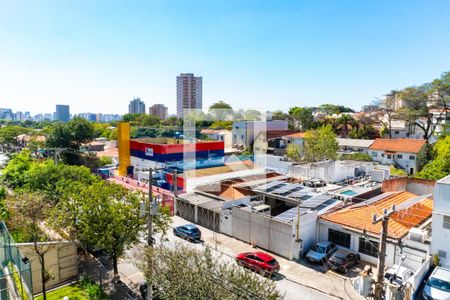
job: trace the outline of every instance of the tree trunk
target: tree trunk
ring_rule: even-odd
[[[112,255],[113,265],[114,275],[117,275],[118,274],[117,257],[116,255]]]
[[[42,290],[43,300],[46,300],[46,284],[45,267],[45,260],[44,255],[46,254],[37,254],[39,255],[39,259],[41,266],[41,278]]]

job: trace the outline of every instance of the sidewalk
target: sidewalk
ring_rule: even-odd
[[[325,272],[321,266],[314,266],[310,265],[305,262],[299,262],[291,261],[271,253],[279,262],[281,267],[280,273],[285,276],[287,280],[291,281],[304,286],[317,290],[334,297],[342,299],[350,299],[354,300],[365,299],[354,290],[350,278],[340,275],[330,271]],[[238,253],[243,252],[255,251],[256,249],[246,243],[223,234],[217,233],[203,227],[199,226],[202,233],[202,241],[226,255],[233,257]],[[189,222],[177,216],[174,216],[172,226],[180,226]]]

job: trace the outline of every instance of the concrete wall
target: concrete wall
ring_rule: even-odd
[[[307,253],[316,241],[317,231],[317,218],[318,216],[316,211],[313,211],[308,213],[300,215],[300,225],[299,234],[302,241],[302,250],[303,254]],[[297,224],[297,220],[295,220],[294,223]]]
[[[294,258],[293,252],[293,228],[292,224],[275,220],[265,215],[248,212],[237,207],[233,207],[232,210],[232,236],[248,243],[254,243],[259,247],[267,250],[284,257],[290,259]]]
[[[399,191],[406,191],[418,195],[434,194],[436,182],[434,180],[430,180],[415,178],[401,177],[403,178],[399,178],[387,180],[382,183],[382,192]]]
[[[433,212],[432,219],[432,255],[436,254],[441,253],[440,258],[441,265],[446,268],[450,268],[450,230],[443,227],[444,220],[444,216],[450,216],[448,215],[436,212]]]
[[[265,154],[255,154],[255,163],[259,166],[264,167],[267,169],[272,170],[278,172],[282,174],[287,174],[290,166],[294,164],[293,163],[288,161],[282,161],[283,157],[275,155]]]
[[[48,242],[46,243],[39,243],[40,247],[46,252],[45,257],[45,268],[50,271],[53,277],[46,285],[47,289],[76,278],[78,275],[78,263],[77,248],[75,242]],[[42,292],[41,277],[41,268],[38,257],[34,251],[33,243],[16,244],[24,256],[28,257],[31,261],[33,292],[38,293]]]

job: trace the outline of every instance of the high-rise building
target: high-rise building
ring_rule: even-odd
[[[64,123],[67,123],[70,119],[70,110],[69,105],[56,105],[55,120],[60,121]]]
[[[166,119],[168,116],[168,108],[163,104],[155,104],[150,107],[149,108],[149,114],[152,115],[157,116],[162,120]]]
[[[18,110],[15,114],[15,121],[20,121],[18,122],[24,121],[24,116],[23,112],[19,111]]]
[[[129,109],[129,113],[132,114],[145,114],[146,112],[145,103],[139,98],[134,98],[131,102],[130,100]]]
[[[202,77],[196,77],[191,73],[181,73],[177,78],[177,117],[182,118],[184,109],[202,109]]]
[[[6,108],[0,108],[0,119],[11,120],[15,119],[14,118],[14,115],[12,111],[12,109]]]

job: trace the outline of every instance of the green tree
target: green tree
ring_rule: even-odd
[[[51,129],[51,131],[48,137],[46,142],[48,147],[59,148],[68,148],[73,146],[72,134],[69,128],[66,124],[60,123],[56,123]]]
[[[304,157],[305,161],[311,162],[315,162],[330,159],[328,160],[333,160],[337,159],[337,152],[339,148],[333,128],[329,125],[313,130],[307,131],[304,138]]]
[[[80,195],[82,202],[81,213],[78,218],[79,236],[81,240],[85,244],[99,247],[105,250],[112,258],[114,274],[118,274],[117,261],[127,247],[139,241],[139,233],[143,230],[144,219],[140,217],[140,202],[141,198],[136,194],[132,193],[118,185],[106,183],[102,181],[88,187],[81,191]]]
[[[283,299],[276,287],[275,282],[259,276],[236,265],[225,262],[218,257],[213,255],[209,247],[201,251],[188,246],[178,245],[173,249],[162,246],[155,248],[148,248],[143,255],[139,264],[148,282],[152,283],[155,288],[154,297],[160,299],[249,299]]]
[[[228,104],[223,101],[218,101],[210,106],[208,112],[210,113],[213,118],[213,120],[218,120],[218,121],[227,119],[228,116],[232,116],[233,115],[233,111],[231,105]]]
[[[341,132],[343,137],[347,137],[349,135],[350,129],[355,127],[355,121],[351,115],[347,114],[342,114],[336,121],[336,129]]]
[[[301,158],[301,150],[299,145],[292,143],[291,143],[287,146],[286,151],[286,153],[287,157],[288,157],[294,161],[298,162]]]
[[[71,136],[71,140],[75,145],[78,150],[82,144],[88,143],[92,141],[94,137],[94,128],[93,124],[85,119],[81,118],[75,118],[70,120],[67,125],[69,129]]]
[[[142,114],[138,116],[135,121],[138,126],[157,127],[159,127],[161,121],[159,117],[154,115],[153,115]]]
[[[354,113],[354,110],[350,108],[341,105],[327,104],[323,104],[318,107],[318,110],[330,115],[334,114],[347,113]]]
[[[49,248],[46,244],[39,243],[48,240],[41,228],[41,223],[47,220],[49,215],[50,207],[48,203],[43,196],[37,193],[30,194],[26,193],[18,194],[10,204],[11,206],[10,211],[14,211],[12,223],[18,224],[25,232],[30,239],[26,242],[33,242],[33,249],[38,259],[41,270],[41,275],[40,273],[41,280],[43,299],[46,300],[46,283],[52,278],[52,274],[45,268],[45,255]]]
[[[415,177],[427,179],[438,180],[450,174],[450,136],[446,136],[446,137],[439,139],[433,147],[432,153],[433,159],[428,162],[423,168],[420,172],[416,173]]]
[[[301,131],[305,131],[312,128],[314,124],[313,110],[311,108],[303,107],[293,107],[289,109],[289,114],[291,122],[292,128],[295,128],[300,130]]]
[[[30,169],[33,163],[30,153],[29,149],[25,149],[18,153],[13,155],[6,166],[2,171],[2,178],[6,183],[10,187],[14,189],[22,187],[25,185],[27,178],[25,172]]]

